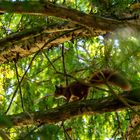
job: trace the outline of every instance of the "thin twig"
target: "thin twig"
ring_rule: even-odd
[[[33,128],[30,132],[23,136],[22,135],[22,139],[21,137],[20,140],[24,140],[29,136],[32,134],[34,134],[32,133],[43,125],[44,124],[39,124],[39,125]],[[24,137],[24,138],[23,139],[23,137]]]
[[[21,103],[23,111],[24,112],[25,111],[24,106],[22,93],[21,89],[21,85],[19,85],[20,79],[19,81],[19,76],[17,67],[17,63],[18,62],[14,61],[16,73],[16,75],[19,87],[19,91],[20,95]]]
[[[61,125],[64,131],[65,136],[66,140],[68,136],[69,140],[72,140],[68,133],[67,132],[64,126],[64,123],[63,120]]]
[[[128,103],[122,96],[117,95],[108,83],[103,74],[101,72],[101,75],[103,79],[109,90],[112,94],[126,106],[129,108],[138,115],[140,116],[140,113],[138,112],[130,105]]]
[[[15,96],[16,96],[17,91],[23,80],[28,71],[31,66],[33,61],[37,55],[41,52],[42,49],[46,47],[46,45],[47,45],[51,42],[58,38],[58,37],[57,37],[50,39],[38,50],[31,60],[26,70],[18,84],[14,93],[13,94],[12,98],[6,111],[5,112],[6,115],[9,110],[11,106]],[[59,37],[60,37],[64,36],[66,34],[74,31],[78,29],[73,29],[75,30],[69,31],[60,35]]]
[[[66,81],[66,85],[68,85],[68,78],[66,70],[65,62],[64,49],[64,45],[62,45],[62,60],[63,66],[64,76]]]
[[[45,52],[43,50],[43,53],[48,61],[55,71],[57,74],[57,71],[55,67]]]
[[[11,106],[14,99],[14,97],[15,97],[19,87],[21,84],[23,80],[31,65],[33,61],[39,52],[37,52],[33,57],[31,61],[30,62],[30,63],[27,68],[21,79],[18,84],[14,93],[13,94],[12,98],[6,111],[5,113],[6,115],[9,110]]]

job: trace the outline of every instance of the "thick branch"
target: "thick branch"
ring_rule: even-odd
[[[92,31],[90,27],[90,31],[73,23],[68,23],[68,22],[61,25],[55,25],[51,27],[43,27],[32,29],[11,35],[4,39],[0,40],[0,63],[3,63],[11,61],[16,57],[18,53],[19,58],[25,57],[34,53],[40,49],[45,43],[48,39],[53,38],[57,36],[58,38],[49,44],[44,48],[55,46],[66,41],[68,41],[74,38],[76,38],[88,36],[92,35],[93,36],[97,36],[100,34],[104,34],[107,30],[112,31],[118,28],[123,27],[129,26],[133,28],[135,28],[139,30],[140,26],[131,24],[125,23],[118,21],[95,16],[96,15],[89,15],[81,12],[56,5],[53,4],[49,2],[41,3],[32,1],[30,2],[10,2],[4,1],[0,2],[0,13],[9,12],[22,13],[40,15],[54,16],[69,20],[69,19],[77,23],[85,26],[92,27]],[[63,32],[70,31],[71,31],[71,33],[67,33],[63,36],[61,36],[60,32],[65,33]],[[82,28],[74,31],[73,30],[78,28]]]
[[[137,26],[135,22],[134,24],[120,21],[108,18],[99,17],[94,15],[89,15],[79,11],[56,5],[49,2],[45,2],[41,3],[37,2],[30,1],[32,2],[9,2],[3,1],[5,2],[0,2],[0,13],[9,12],[15,12],[13,13],[27,14],[42,15],[58,17],[65,19],[70,20],[79,24],[90,27],[97,30],[112,31],[119,28],[128,26],[134,28],[138,30],[140,29],[139,25]],[[135,26],[133,25],[135,24]]]
[[[0,40],[0,63],[3,63],[8,61],[12,61],[17,55],[18,53],[19,58],[25,57],[34,53],[38,51],[48,40],[52,38],[57,38],[51,42],[46,46],[45,45],[44,49],[47,48],[58,45],[66,41],[68,41],[72,39],[72,38],[76,38],[83,37],[91,35],[90,33],[91,32],[87,30],[74,24],[67,22],[64,23],[51,26],[47,26],[39,27],[23,31],[22,31],[18,33],[12,34],[5,38]],[[95,34],[91,34],[94,36],[96,36],[100,33],[96,32]]]
[[[119,111],[117,110],[127,109],[127,107],[121,102],[117,99],[111,96],[112,97],[107,97],[102,99],[94,100],[89,100],[76,102],[72,102],[64,105],[63,106],[48,110],[49,111],[43,112],[26,113],[22,113],[8,116],[12,122],[14,126],[30,125],[32,124],[34,125],[42,123],[48,123],[46,124],[56,123],[63,120],[63,121],[71,118],[74,117],[85,114],[92,114],[92,115],[105,113],[106,112]],[[129,92],[125,92],[121,95],[128,101],[129,100],[128,104],[129,103],[132,106],[138,106],[140,103],[140,89],[136,89],[134,90]],[[130,101],[131,99],[131,103]],[[137,101],[137,105],[136,103]]]

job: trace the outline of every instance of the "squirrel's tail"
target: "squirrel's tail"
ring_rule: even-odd
[[[131,86],[127,79],[120,74],[119,72],[112,70],[104,69],[106,70],[101,70],[94,73],[90,79],[90,80],[89,82],[96,86],[98,86],[106,84],[106,83],[110,85],[116,86],[121,88],[122,90],[127,91],[131,90]]]

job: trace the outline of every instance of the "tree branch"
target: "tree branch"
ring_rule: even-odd
[[[58,17],[63,19],[70,20],[84,26],[94,28],[92,29],[108,31],[113,31],[116,29],[128,26],[138,30],[140,29],[140,26],[135,23],[130,23],[117,20],[109,18],[105,18],[94,15],[89,15],[85,13],[78,11],[74,9],[67,8],[63,6],[63,7],[49,2],[43,1],[42,3],[33,1],[29,2],[11,2],[4,1],[0,2],[0,13],[9,12],[24,14],[39,15],[51,16]],[[37,7],[39,8],[36,8]],[[135,27],[134,25],[135,24]]]
[[[55,38],[57,35],[57,39],[49,43],[45,48],[49,48],[70,40],[74,37],[76,38],[88,36],[87,34],[87,30],[83,29],[81,28],[83,27],[78,27],[75,25],[67,23],[60,24],[56,26],[51,26],[47,27],[47,26],[42,27],[38,27],[39,30],[37,32],[37,28],[35,28],[19,32],[19,33],[12,34],[5,38],[0,40],[0,63],[4,63],[8,61],[12,61],[16,56],[17,52],[19,54],[19,58],[27,57],[28,56],[38,51],[50,38]],[[97,35],[96,33],[95,37]],[[63,33],[63,37],[62,35]],[[89,35],[89,32],[88,33]]]
[[[34,112],[30,113],[30,115],[26,113],[21,113],[13,115],[9,115],[7,116],[12,122],[14,126],[32,125],[45,124],[45,123],[49,124],[54,123],[58,123],[59,121],[63,121],[80,115],[87,114],[91,115],[100,114],[107,112],[119,111],[125,109],[129,108],[126,106],[120,101],[116,98],[112,96],[110,96],[105,98],[93,100],[89,100],[73,102],[66,104],[63,105],[63,106],[48,110],[46,112],[42,112],[38,111],[39,112]],[[128,91],[123,92],[121,95],[132,107],[139,106],[140,104],[140,88],[128,92]]]

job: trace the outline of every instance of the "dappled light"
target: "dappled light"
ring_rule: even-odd
[[[140,23],[139,12],[140,2],[132,0],[127,1],[115,0],[98,0],[100,1],[91,0],[87,1],[83,0],[59,0],[47,1],[43,0],[29,1],[25,0],[19,1],[13,0],[11,1],[0,1],[0,85],[0,139],[6,140],[19,139],[44,140],[48,139],[53,140],[61,140],[65,139],[72,140],[109,140],[122,139],[131,140],[140,139],[139,126],[140,120],[139,116],[140,92]]]

